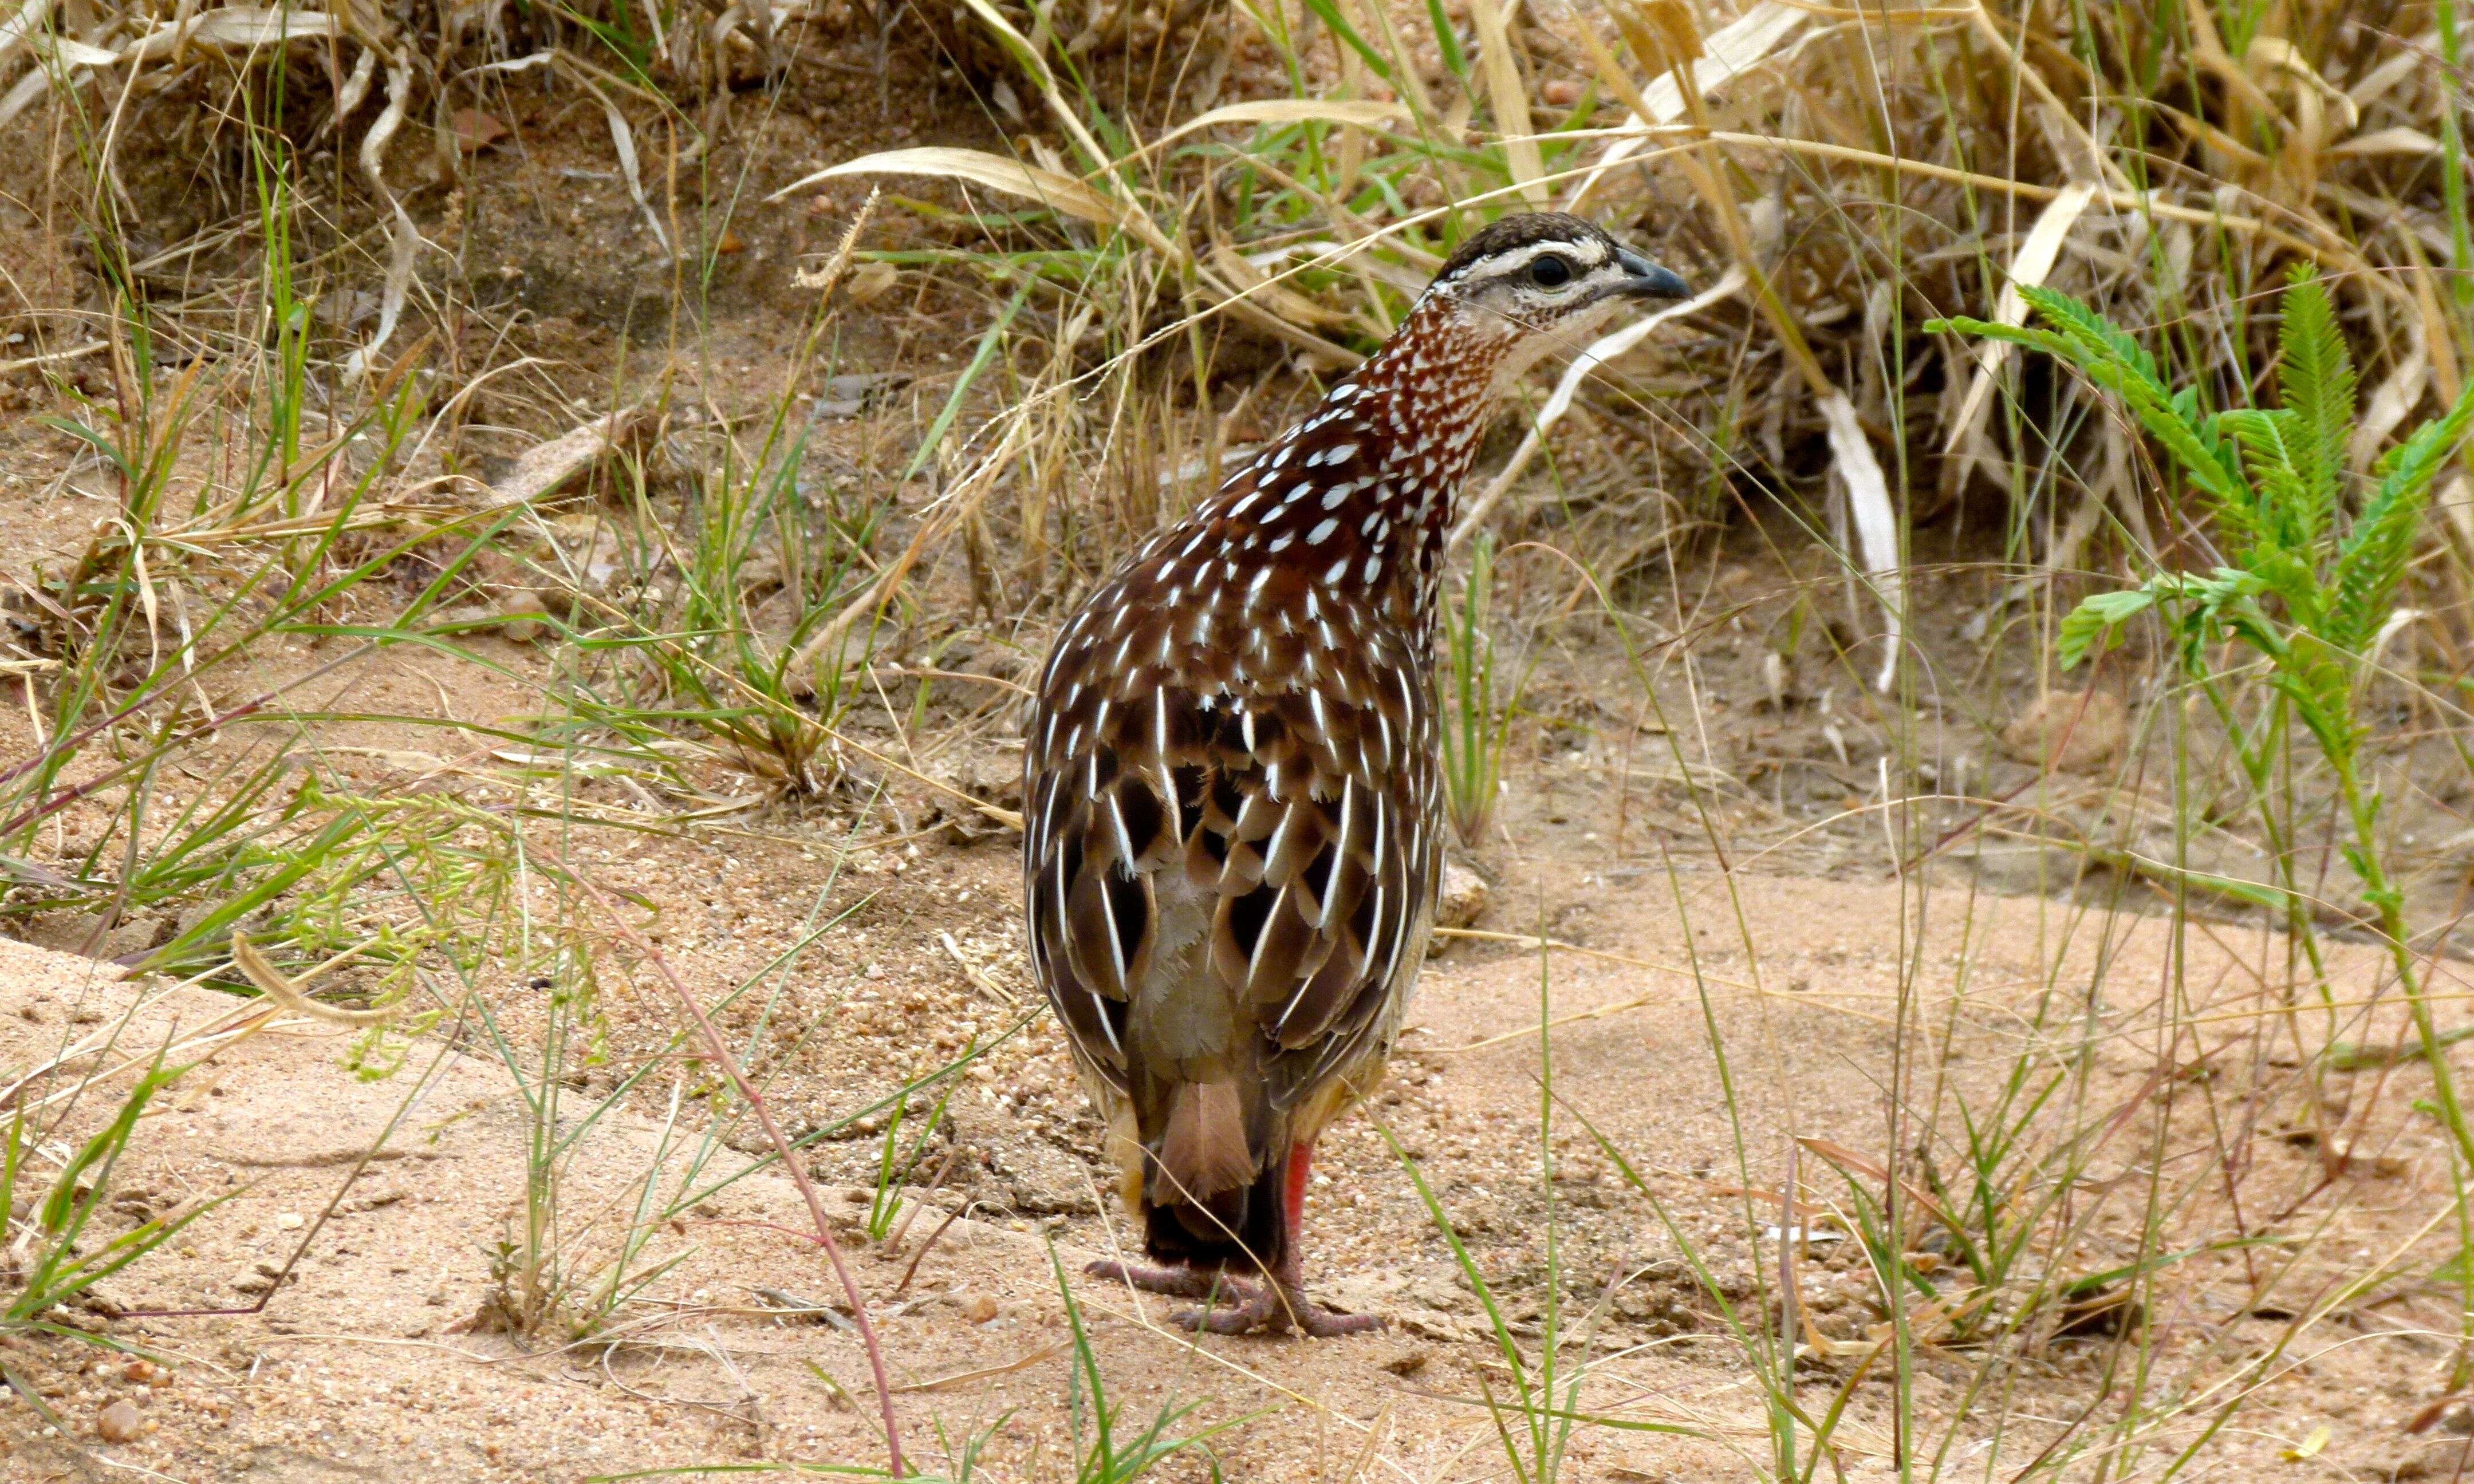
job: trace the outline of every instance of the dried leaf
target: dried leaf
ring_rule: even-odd
[[[2028,307],[2020,290],[2044,285],[2071,230],[2093,201],[2097,188],[2092,182],[2073,182],[2048,203],[2013,257],[2008,280],[1999,299],[1993,322],[2013,326],[2025,323]],[[1976,368],[1957,414],[1947,428],[1943,447],[1945,455],[1957,455],[1963,446],[1970,450],[1945,476],[1945,488],[1953,488],[1977,459],[1974,447],[1981,438],[1983,421],[2000,373],[2018,353],[2015,344],[1989,338],[1979,342],[1975,354]]]
[[[1533,133],[1526,90],[1516,65],[1502,10],[1492,0],[1469,0],[1468,13],[1479,39],[1482,65],[1494,124],[1513,180],[1528,204],[1543,207],[1547,203],[1542,156]]]
[[[1410,116],[1404,105],[1368,100],[1268,99],[1222,106],[1178,126],[1151,143],[1146,151],[1157,150],[1187,134],[1219,126],[1243,123],[1282,123],[1315,121],[1363,126],[1371,126]]]
[[[638,403],[591,419],[558,438],[530,448],[518,458],[513,468],[491,488],[492,503],[508,506],[540,499],[578,473],[592,467],[639,431],[646,419],[646,404]]]
[[[1071,177],[1037,166],[978,151],[952,147],[929,146],[875,153],[816,172],[775,192],[768,200],[778,200],[837,177],[872,174],[913,175],[965,181],[1007,194],[1033,200],[1055,210],[1096,225],[1130,228],[1148,238],[1155,229],[1135,212]]]
[[[2453,1392],[2438,1398],[2420,1407],[2406,1424],[2404,1430],[2410,1434],[2420,1434],[2435,1425],[2453,1408],[2462,1404],[2468,1400],[2469,1393]]]
[[[122,59],[121,54],[66,37],[57,37],[36,44],[37,52],[48,51],[55,61],[63,66],[87,67],[107,67],[116,65]]]
[[[1759,0],[1730,24],[1703,38],[1704,54],[1691,63],[1692,85],[1701,94],[1710,94],[1768,60],[1806,25],[1809,17],[1802,8],[1777,0]],[[1636,111],[1629,121],[1632,126],[1672,124],[1686,115],[1686,104],[1675,74],[1660,76],[1640,90],[1650,108],[1646,115]],[[1648,146],[1649,138],[1634,136],[1613,138],[1596,164],[1573,185],[1567,196],[1567,209],[1575,207],[1615,165]]]
[[[1886,694],[1895,679],[1903,652],[1903,564],[1900,551],[1898,519],[1885,475],[1862,429],[1854,406],[1843,392],[1834,389],[1816,396],[1816,406],[1824,419],[1832,455],[1831,472],[1846,491],[1856,533],[1862,571],[1883,608],[1886,623],[1884,658],[1875,682],[1876,690]]]
[[[1690,10],[1679,0],[1639,0],[1637,9],[1643,21],[1655,34],[1666,60],[1673,66],[1696,60],[1705,53],[1697,23]]]
[[[889,263],[872,262],[858,267],[849,274],[844,294],[845,301],[852,306],[862,306],[881,297],[894,287],[899,278],[899,270]]]
[[[316,39],[343,35],[339,17],[318,10],[266,9],[234,6],[203,12],[185,31],[178,22],[165,24],[150,35],[127,55],[156,55],[181,40],[197,45],[254,50],[291,40]]]
[[[490,147],[510,133],[508,127],[494,115],[475,108],[466,108],[457,109],[450,115],[450,130],[459,150],[466,155],[474,155]]]
[[[2395,127],[2351,137],[2330,147],[2325,154],[2346,156],[2399,156],[2421,157],[2440,154],[2442,147],[2438,141],[2420,131],[2408,127]]]
[[[323,127],[326,132],[340,132],[342,125],[364,102],[375,79],[379,54],[376,47],[365,46],[360,49],[351,71],[337,94],[333,110]]]
[[[2347,449],[2348,462],[2358,470],[2366,471],[2388,445],[2390,437],[2423,398],[2432,377],[2427,344],[2420,336],[2408,339],[2406,355],[2375,388],[2358,420]]]
[[[653,236],[665,254],[675,254],[643,189],[631,130],[614,102],[599,88],[587,82],[587,85],[602,105],[606,121],[619,163],[623,180]]]
[[[2460,471],[2452,475],[2440,489],[2435,502],[2457,535],[2465,551],[2474,556],[2474,481]]]
[[[53,75],[38,66],[22,75],[5,95],[0,95],[0,129],[6,128],[17,115],[49,91]],[[80,73],[68,79],[68,85],[74,87],[85,74]]]
[[[2333,1430],[2328,1424],[2322,1424],[2312,1430],[2299,1446],[2281,1450],[2280,1457],[2287,1462],[2303,1462],[2317,1456],[2326,1447],[2333,1435]]]
[[[343,368],[346,380],[356,382],[365,376],[377,351],[391,339],[400,316],[414,273],[421,238],[416,226],[383,179],[383,158],[386,148],[403,121],[412,87],[409,64],[391,60],[387,73],[385,108],[363,138],[359,153],[360,169],[375,194],[387,203],[392,214],[389,266],[381,293],[378,323],[370,341],[348,356]]]
[[[30,37],[43,32],[53,8],[53,0],[27,0],[8,21],[0,24],[0,64],[8,61],[12,52]]]

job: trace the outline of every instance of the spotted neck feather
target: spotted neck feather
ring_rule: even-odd
[[[1332,389],[1311,414],[1270,444],[1188,519],[1157,539],[1149,553],[1231,562],[1249,576],[1256,613],[1297,579],[1334,606],[1355,610],[1415,634],[1428,629],[1456,492],[1472,465],[1498,387],[1508,343],[1471,324],[1448,303],[1425,299],[1376,354]]]

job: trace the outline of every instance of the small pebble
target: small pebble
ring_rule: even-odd
[[[1455,862],[1445,862],[1435,921],[1440,926],[1471,927],[1485,913],[1491,892],[1487,881],[1475,872]]]
[[[999,1308],[997,1303],[989,1296],[982,1294],[970,1297],[962,1304],[962,1312],[965,1319],[976,1326],[985,1324],[997,1318]]]
[[[2002,747],[2018,761],[2060,771],[2088,773],[2099,770],[2122,754],[2127,739],[2127,712],[2121,699],[2106,691],[2074,692],[2054,690],[2041,697],[2011,722],[2001,734]]]
[[[97,1420],[97,1432],[104,1442],[116,1444],[132,1442],[141,1435],[142,1424],[137,1408],[130,1400],[122,1399],[113,1401],[102,1409]]]
[[[303,1225],[303,1219],[300,1214],[292,1212],[284,1212],[278,1215],[276,1223],[279,1229],[288,1231],[297,1230]]]

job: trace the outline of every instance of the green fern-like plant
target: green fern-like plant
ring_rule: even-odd
[[[1927,327],[2001,340],[2050,353],[2118,398],[2181,471],[2230,545],[2232,562],[2209,574],[2162,571],[2138,587],[2091,595],[2061,623],[2055,648],[2065,669],[2078,665],[2122,623],[2153,610],[2174,634],[2181,662],[2226,724],[2237,756],[2265,802],[2276,745],[2290,716],[2314,737],[2336,778],[2351,837],[2345,848],[2407,996],[2435,1086],[2436,1110],[2455,1142],[2465,1174],[2474,1174],[2474,1144],[2413,957],[2400,893],[2382,863],[2377,831],[2382,797],[2362,772],[2365,729],[2355,702],[2374,649],[2389,622],[2434,483],[2463,441],[2474,413],[2474,387],[2443,416],[2421,424],[2377,463],[2370,491],[2348,515],[2346,452],[2356,418],[2357,377],[2330,299],[2307,264],[2293,271],[2282,301],[2279,407],[2201,411],[2196,389],[2168,389],[2147,350],[2081,301],[2044,288],[2021,290],[2043,323],[2019,327],[1961,318],[1931,322]],[[2248,727],[2235,713],[2212,657],[2230,641],[2261,657],[2279,706]],[[2312,929],[2297,883],[2282,881],[2290,924],[2308,945]],[[2262,802],[2272,857],[2285,858],[2285,827]]]

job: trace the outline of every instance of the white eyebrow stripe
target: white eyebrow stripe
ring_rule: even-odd
[[[1602,266],[1609,260],[1603,245],[1591,239],[1569,241],[1558,239],[1531,244],[1487,260],[1489,276],[1510,276],[1524,269],[1540,256],[1551,254],[1573,258],[1585,270]]]

